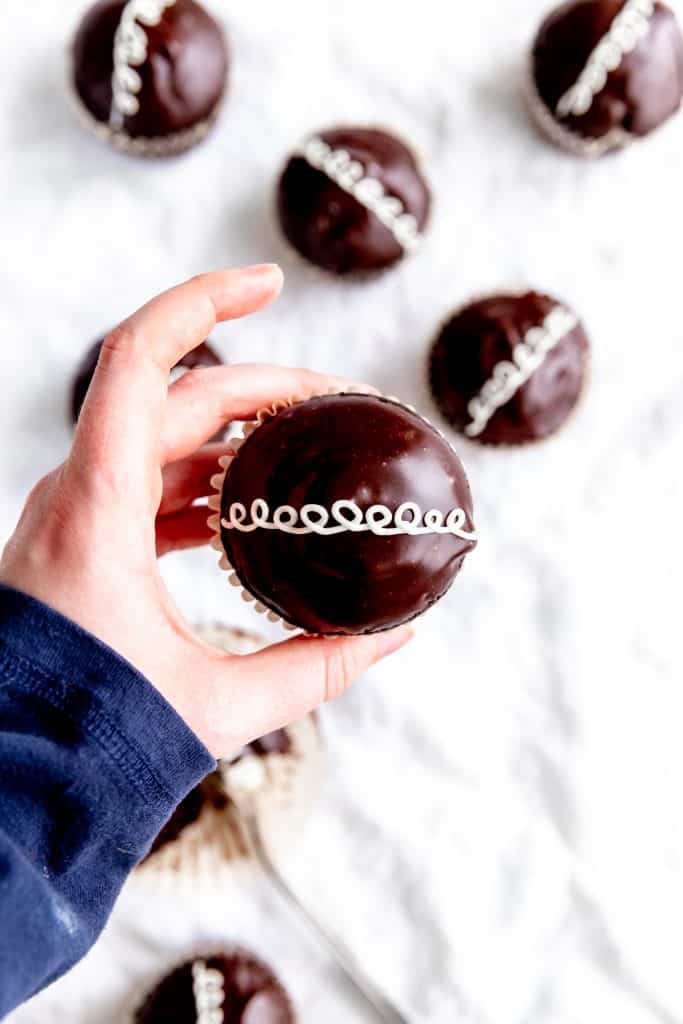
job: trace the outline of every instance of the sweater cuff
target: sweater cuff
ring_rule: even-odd
[[[98,744],[144,801],[164,802],[174,806],[215,767],[215,760],[168,702],[142,674],[112,649],[70,620],[33,598],[0,584],[0,664],[16,686],[39,697],[64,713]]]

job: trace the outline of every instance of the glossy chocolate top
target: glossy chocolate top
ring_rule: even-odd
[[[149,138],[169,136],[184,131],[205,120],[214,112],[226,89],[228,66],[227,46],[221,27],[196,0],[177,0],[163,12],[159,25],[142,25],[148,41],[147,59],[134,69],[143,81],[138,94],[139,112],[124,118],[122,129],[128,136]],[[112,110],[112,83],[114,38],[126,0],[102,0],[90,9],[79,26],[73,48],[75,86],[80,99],[92,115],[100,122],[109,123]]]
[[[624,8],[624,0],[570,0],[551,13],[542,26],[534,44],[532,57],[535,82],[540,97],[556,118],[569,129],[588,139],[600,138],[617,128],[641,137],[654,130],[678,110],[683,96],[683,37],[675,16],[664,3],[656,3],[648,32],[632,52],[625,54],[618,67],[609,73],[606,84],[594,97],[590,108],[585,114],[558,117],[556,110],[559,101],[577,81],[592,52],[609,31],[616,17]]]
[[[279,217],[283,232],[292,246],[310,262],[337,275],[381,270],[399,261],[404,254],[404,249],[390,229],[358,200],[333,181],[326,173],[310,165],[302,155],[296,154],[289,160],[280,178],[277,199]],[[406,211],[415,217],[420,231],[425,228],[431,204],[430,191],[411,150],[395,136],[376,129],[347,127],[321,132],[318,137],[335,150],[342,150],[363,166],[366,176],[380,181],[386,193],[399,199]]]
[[[462,433],[471,422],[470,403],[492,377],[497,365],[512,362],[514,348],[524,341],[528,331],[543,324],[545,317],[559,305],[555,299],[534,291],[520,296],[497,295],[473,303],[460,311],[444,325],[432,349],[430,367],[430,380],[432,393],[444,417]],[[587,369],[589,345],[584,329],[579,323],[563,337],[546,355],[542,363],[508,401],[494,412],[484,429],[474,440],[490,444],[518,444],[542,439],[552,434],[563,424],[576,405],[584,386]]]
[[[242,951],[201,958],[208,968],[219,972],[223,979],[223,996],[221,1008],[224,1024],[295,1024],[295,1014],[288,995],[271,969],[255,957]],[[195,1024],[198,1017],[193,985],[193,961],[188,961],[168,975],[147,998],[135,1015],[135,1024]]]
[[[100,339],[89,348],[83,357],[77,369],[72,388],[71,407],[71,417],[74,424],[77,420],[95,371],[104,339]],[[202,367],[209,367],[222,365],[223,361],[209,343],[205,342],[184,356],[174,370],[188,370]]]
[[[225,518],[232,503],[242,503],[248,510],[255,499],[265,499],[273,512],[286,504],[297,510],[314,503],[329,511],[336,501],[353,501],[365,515],[372,505],[384,505],[393,513],[405,502],[415,502],[423,513],[434,509],[446,515],[458,507],[464,511],[467,530],[473,532],[471,494],[462,464],[450,445],[416,413],[385,399],[367,395],[335,395],[308,400],[282,412],[259,427],[243,444],[227,472],[222,498],[222,514]],[[379,536],[371,532],[344,531],[331,535],[289,533],[261,528],[248,533],[222,527],[222,538],[227,556],[245,589],[287,621],[314,634],[360,634],[388,629],[412,619],[434,604],[450,587],[474,541],[449,534]]]

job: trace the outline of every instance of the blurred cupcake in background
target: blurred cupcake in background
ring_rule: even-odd
[[[504,446],[527,444],[548,438],[564,426],[580,402],[588,383],[590,346],[587,334],[577,314],[550,295],[529,291],[515,294],[497,293],[473,301],[453,313],[441,329],[431,349],[429,360],[429,381],[433,398],[443,417],[454,429],[479,444]]]
[[[282,232],[289,244],[310,263],[336,276],[382,271],[394,265],[418,249],[428,221],[431,205],[431,192],[414,153],[402,140],[384,129],[357,126],[333,128],[311,136],[289,157],[277,186],[277,211]]]
[[[228,949],[196,956],[179,965],[163,978],[144,998],[133,1014],[132,1024],[233,1024],[296,1024],[296,1014],[289,995],[271,968],[253,954],[243,949]]]
[[[201,4],[193,0],[101,0],[88,10],[79,26],[72,45],[71,83],[83,122],[98,138],[128,153],[148,157],[162,157],[181,153],[202,141],[215,122],[227,88],[229,61],[228,47],[222,28]]]
[[[624,147],[656,130],[679,110],[683,96],[683,35],[673,10],[657,0],[569,0],[556,8],[546,17],[537,34],[532,48],[528,80],[528,98],[531,114],[542,132],[556,145],[580,156],[596,157]]]
[[[78,364],[72,383],[70,395],[70,417],[75,426],[96,369],[102,347],[105,339],[101,338],[89,347]],[[170,373],[169,383],[173,383],[192,369],[213,367],[223,365],[223,360],[212,345],[209,339],[185,355]],[[222,431],[216,439],[221,439],[223,435]]]

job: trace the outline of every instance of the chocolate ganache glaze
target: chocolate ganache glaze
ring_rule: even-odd
[[[397,403],[374,395],[344,394],[314,398],[288,408],[262,423],[244,442],[227,470],[221,498],[221,539],[228,560],[245,590],[289,623],[315,634],[362,634],[392,628],[423,613],[448,590],[475,542],[470,490],[461,461],[444,438],[420,416]],[[254,501],[271,525],[253,527]],[[401,512],[404,503],[413,503],[414,512]],[[369,524],[378,521],[383,524],[376,533]],[[427,527],[428,516],[440,528]],[[420,528],[416,534],[409,531],[416,523]],[[336,502],[345,507],[335,513]]]
[[[79,365],[72,385],[71,404],[71,416],[73,423],[76,423],[96,369],[101,349],[105,339],[100,339],[87,350]],[[172,377],[178,376],[181,372],[202,367],[211,367],[223,365],[223,361],[217,353],[208,342],[204,342],[182,358],[172,372]]]
[[[208,956],[187,962],[173,971],[150,993],[134,1017],[135,1024],[213,1024],[217,1020],[225,1024],[295,1024],[295,1013],[287,993],[271,969],[245,950]]]
[[[624,143],[619,133],[642,137],[657,128],[679,109],[683,95],[683,37],[675,15],[665,4],[647,0],[570,0],[551,13],[541,27],[532,50],[532,73],[538,96],[553,117],[570,131],[587,140],[600,140],[614,134],[616,146]]]
[[[442,414],[454,427],[476,441],[495,445],[524,443],[543,439],[558,430],[578,403],[586,381],[589,351],[588,337],[576,316],[550,296],[534,292],[519,295],[497,295],[474,302],[457,312],[443,327],[432,348],[430,366],[431,391]]]
[[[312,263],[336,275],[380,270],[391,266],[416,247],[427,222],[431,201],[429,188],[410,149],[396,137],[378,129],[347,127],[322,132],[308,140],[289,160],[279,181],[277,201],[279,218],[284,235],[295,249]]]
[[[175,136],[197,126],[213,116],[225,92],[228,69],[227,45],[221,27],[196,0],[155,0],[132,9],[124,0],[101,0],[87,12],[80,25],[73,44],[73,71],[75,88],[83,105],[98,122],[115,125],[130,138],[155,138]],[[117,103],[113,87],[115,38],[126,8],[130,14],[140,12],[132,27],[142,42],[142,50],[129,62],[134,76],[139,76],[139,82],[130,91],[123,87],[121,104]],[[124,113],[121,107],[131,105],[131,113]],[[129,74],[124,67],[123,78],[127,80]]]

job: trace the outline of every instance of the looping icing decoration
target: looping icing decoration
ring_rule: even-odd
[[[499,362],[477,396],[469,402],[468,411],[472,419],[465,429],[466,434],[473,438],[481,434],[496,411],[507,403],[543,363],[548,353],[573,330],[578,326],[579,322],[575,314],[563,307],[557,306],[545,317],[542,325],[527,330],[524,341],[514,347],[511,361],[506,360]]]
[[[417,219],[407,211],[402,201],[397,197],[388,193],[378,179],[367,176],[363,164],[356,160],[344,149],[334,149],[318,136],[307,140],[299,153],[310,166],[325,173],[331,180],[377,217],[392,234],[401,247],[407,252],[415,251],[420,242],[420,233]]]
[[[627,0],[623,8],[615,18],[609,30],[594,49],[577,81],[560,99],[556,108],[556,115],[561,118],[585,115],[590,109],[594,99],[605,87],[609,74],[620,66],[625,56],[633,51],[648,32],[655,7],[655,0]]]
[[[226,516],[220,520],[224,529],[247,533],[262,529],[297,535],[316,534],[322,536],[331,536],[347,532],[358,533],[369,532],[377,536],[418,536],[431,534],[456,536],[467,541],[477,540],[477,533],[466,529],[466,515],[463,509],[455,508],[447,514],[435,509],[423,513],[419,505],[413,502],[405,502],[394,511],[384,505],[373,505],[364,512],[354,501],[341,500],[334,502],[330,510],[318,504],[306,504],[299,510],[286,504],[272,511],[265,499],[254,499],[248,511],[244,504],[236,502],[229,505]]]
[[[114,52],[113,59],[111,123],[120,127],[125,117],[134,116],[139,112],[140,106],[138,95],[142,86],[142,78],[135,69],[144,64],[148,56],[148,37],[143,26],[155,26],[159,24],[166,9],[174,5],[177,0],[130,0],[123,9],[114,39]]]
[[[193,992],[197,1017],[196,1024],[223,1024],[224,1020],[223,1006],[225,993],[224,992],[223,976],[221,972],[209,967],[203,959],[194,962],[192,967],[193,987]]]

